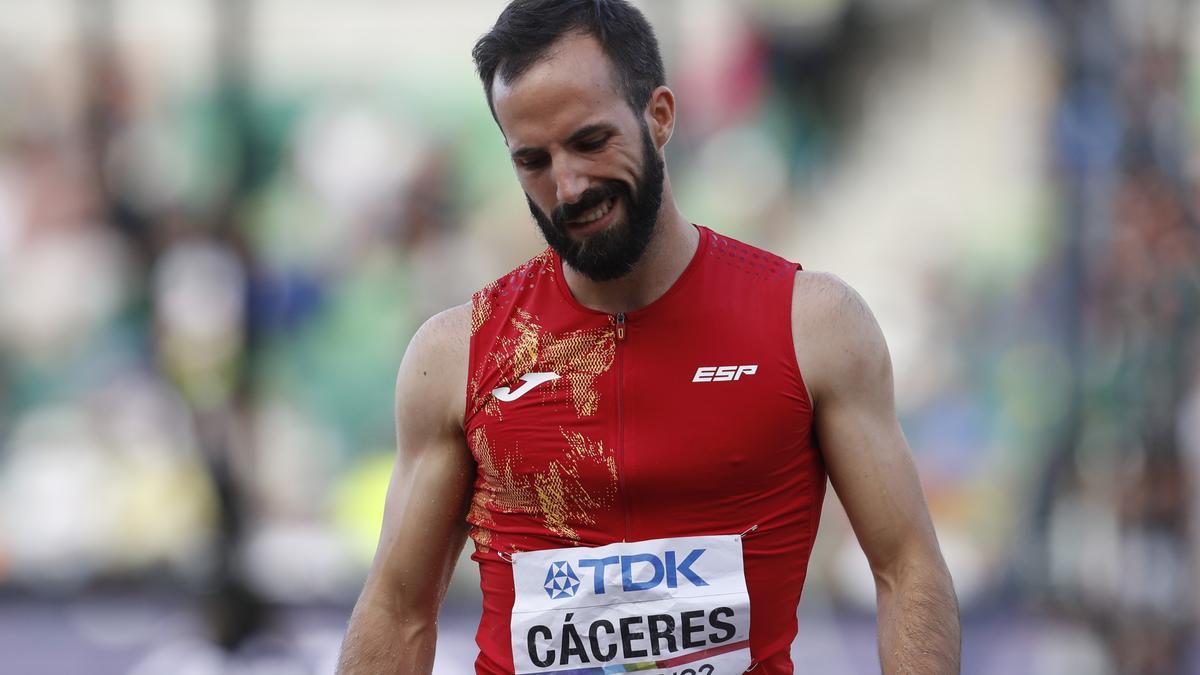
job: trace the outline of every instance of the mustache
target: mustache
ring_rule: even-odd
[[[619,182],[612,181],[587,189],[575,203],[558,205],[549,216],[554,225],[561,228],[568,222],[576,219],[612,198],[628,192],[627,188]]]

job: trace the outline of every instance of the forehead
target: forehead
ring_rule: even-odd
[[[493,85],[493,102],[498,120],[510,147],[542,146],[571,133],[582,126],[595,123],[628,124],[635,118],[617,85],[610,62],[595,39],[585,35],[569,35],[555,43],[545,57],[533,65],[512,82],[505,82],[498,76]]]

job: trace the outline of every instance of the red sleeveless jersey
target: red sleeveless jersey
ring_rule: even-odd
[[[742,539],[746,585],[750,600],[750,651],[759,674],[791,673],[790,645],[797,631],[796,612],[824,496],[826,473],[813,436],[812,407],[796,361],[790,320],[795,263],[700,227],[698,250],[681,276],[661,298],[644,308],[616,316],[589,309],[576,302],[563,277],[561,258],[548,250],[474,294],[465,433],[478,467],[468,519],[481,575],[483,611],[478,633],[477,673],[514,673],[510,620],[515,595],[510,553],[676,537],[747,533]]]

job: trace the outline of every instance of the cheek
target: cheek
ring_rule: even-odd
[[[642,164],[640,153],[627,153],[622,153],[619,166],[620,171],[624,178],[632,184],[636,183],[641,174]]]
[[[549,214],[556,205],[556,191],[553,185],[548,180],[538,179],[523,178],[518,180],[520,185],[525,194],[545,213]]]

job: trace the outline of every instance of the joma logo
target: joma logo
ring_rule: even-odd
[[[724,366],[702,367],[698,368],[693,378],[692,382],[721,382],[738,380],[743,376],[750,376],[756,374],[758,365],[741,365],[739,366]]]

